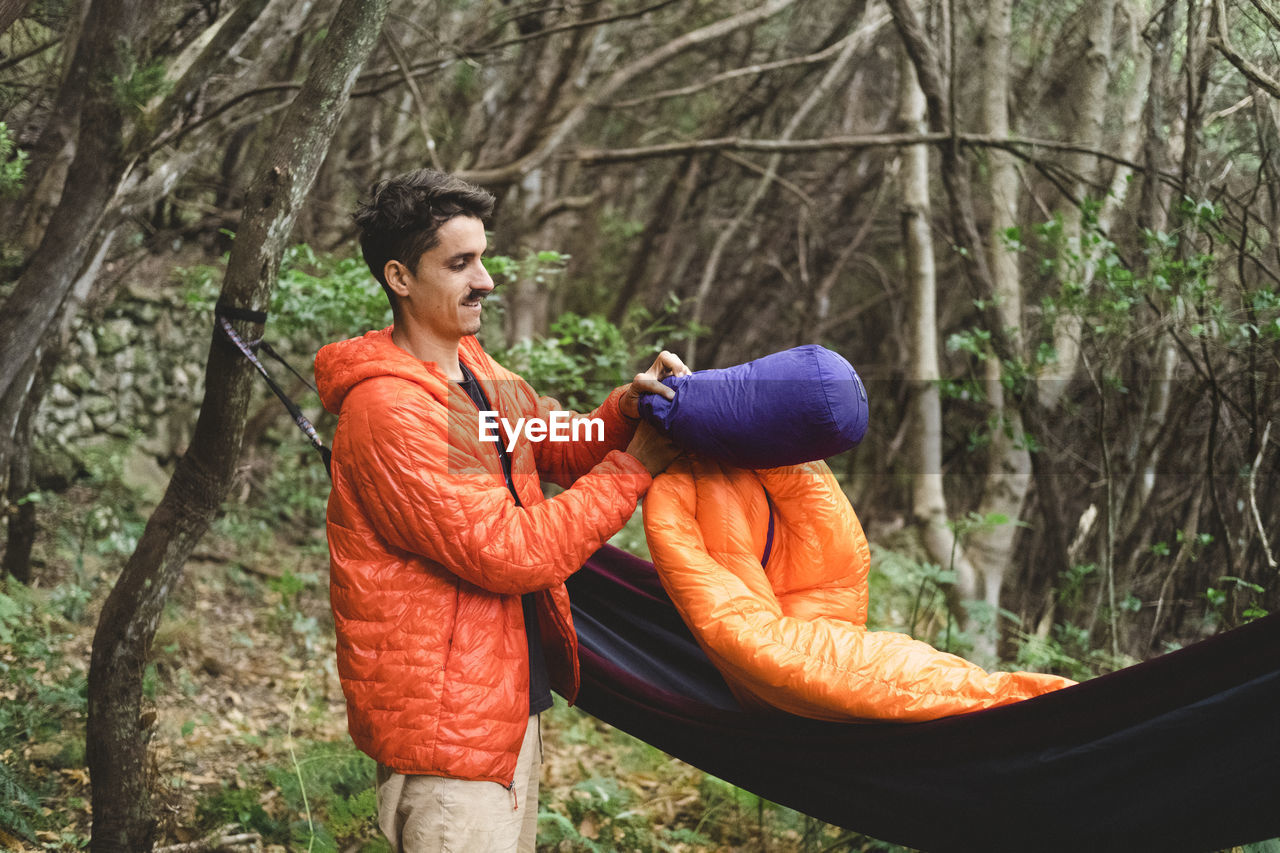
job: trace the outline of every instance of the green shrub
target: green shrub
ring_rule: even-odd
[[[84,724],[87,707],[85,677],[79,670],[69,666],[59,650],[66,638],[59,615],[45,597],[12,580],[0,581],[0,685],[4,685],[0,711],[0,827],[32,841],[35,832],[51,828],[56,817],[44,814],[41,799],[51,795],[58,776],[45,769],[83,767]]]
[[[230,823],[236,823],[245,830],[260,833],[265,841],[281,841],[285,839],[287,827],[267,813],[261,802],[261,794],[252,788],[231,788],[224,783],[218,791],[202,799],[197,808],[197,817],[205,828],[211,830]]]
[[[16,147],[12,135],[5,122],[0,121],[0,195],[13,195],[21,186],[25,178],[25,172],[28,156],[26,152]]]

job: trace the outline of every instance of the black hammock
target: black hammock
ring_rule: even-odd
[[[606,546],[568,581],[579,640],[582,682],[578,705],[590,714],[734,785],[827,822],[893,842],[929,850],[1205,851],[1280,836],[1280,613],[1153,660],[1013,705],[922,723],[830,723],[787,715],[743,712],[681,620],[648,562]]]
[[[831,723],[788,715],[743,711],[684,625],[649,563],[606,545],[568,581],[580,651],[582,683],[577,703],[585,712],[749,792],[833,824],[897,843],[933,851],[1207,851],[1280,836],[1280,613],[1139,665],[1013,705],[922,723]],[[217,306],[219,326],[279,396],[328,465],[328,451],[300,410],[277,385],[254,354],[266,344],[242,341],[227,319],[265,320],[265,313]]]

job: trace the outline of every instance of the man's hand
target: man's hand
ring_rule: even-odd
[[[644,465],[651,476],[655,477],[667,468],[681,451],[672,441],[647,422],[641,422],[638,427],[626,451]]]
[[[665,350],[659,353],[652,366],[646,371],[635,376],[626,393],[620,398],[619,403],[622,413],[635,420],[639,417],[639,397],[645,393],[657,393],[671,400],[674,396],[674,391],[661,383],[661,379],[671,376],[687,375],[691,372],[678,356]]]

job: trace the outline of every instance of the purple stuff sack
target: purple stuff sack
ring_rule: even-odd
[[[741,468],[764,469],[824,459],[857,446],[868,428],[868,403],[865,388],[853,367],[840,354],[816,345],[804,345],[729,368],[698,371],[688,376],[668,377],[662,381],[676,391],[673,401],[656,394],[642,395],[639,405],[642,416],[683,448]]]

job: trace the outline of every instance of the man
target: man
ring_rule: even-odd
[[[609,395],[574,441],[519,427],[520,420],[556,423],[555,401],[537,397],[528,384],[493,361],[476,341],[484,301],[495,285],[481,264],[494,197],[462,181],[427,169],[383,181],[356,213],[365,259],[392,301],[393,327],[327,346],[317,356],[316,373],[324,405],[339,418],[333,442],[333,486],[327,515],[339,673],[347,700],[350,733],[357,746],[378,761],[379,824],[397,851],[533,851],[541,750],[537,714],[551,705],[550,686],[572,701],[578,688],[577,646],[563,581],[626,522],[651,481],[676,455],[675,447],[638,419],[638,397],[645,392],[672,394],[659,379],[688,370],[675,355],[663,352],[650,369]],[[567,487],[563,493],[545,501],[540,477]]]

